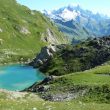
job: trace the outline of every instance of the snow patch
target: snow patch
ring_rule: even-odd
[[[67,9],[64,9],[64,10],[60,16],[64,19],[67,20],[73,20],[71,19],[75,20],[77,16],[81,15],[79,14],[81,13],[74,11],[76,10],[71,11]]]

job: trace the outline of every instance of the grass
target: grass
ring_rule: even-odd
[[[0,33],[0,40],[3,40],[1,41],[0,42],[0,54],[2,57],[3,55],[6,60],[0,61],[0,63],[8,61],[8,60],[12,60],[13,62],[13,58],[9,56],[12,56],[17,58],[16,56],[12,54],[8,54],[8,56],[11,58],[7,59],[6,58],[8,57],[5,57],[4,49],[8,51],[11,51],[17,54],[18,57],[18,55],[22,56],[25,56],[31,58],[36,56],[36,53],[39,53],[42,47],[47,45],[50,43],[48,42],[44,42],[40,39],[43,37],[47,36],[49,34],[45,31],[48,29],[50,29],[55,37],[59,42],[59,43],[63,43],[66,42],[64,37],[62,33],[58,31],[58,30],[54,23],[53,24],[50,20],[40,13],[41,12],[31,10],[25,6],[23,6],[17,3],[16,0],[0,0],[1,5],[0,10],[0,29],[2,30]],[[26,34],[22,32],[23,28],[27,30],[29,33]],[[43,33],[46,36],[42,36]]]
[[[75,101],[59,102],[51,102],[42,100],[38,98],[34,99],[36,100],[30,99],[13,99],[15,100],[9,99],[4,98],[6,99],[4,99],[0,97],[0,110],[33,110],[33,108],[36,108],[38,110],[110,110],[110,104],[100,103],[86,103],[82,102],[79,100]]]
[[[85,102],[95,102],[106,103],[110,103],[110,76],[106,73],[110,73],[110,65],[101,65],[103,66],[98,66],[92,69],[81,72],[77,72],[61,76],[56,78],[48,84],[47,85],[49,86],[49,90],[45,91],[45,92],[43,95],[41,92],[40,96],[45,95],[46,98],[49,94],[50,95],[54,96],[58,94],[62,94],[73,93],[73,92],[77,93],[82,91],[82,90],[87,92],[83,95],[83,98],[82,95],[80,95],[76,98],[79,99]],[[102,75],[103,74],[105,75]]]
[[[91,85],[102,85],[106,84],[110,85],[109,81],[110,83],[110,77],[107,75],[103,76],[99,74],[105,74],[110,73],[110,65],[105,65],[103,66],[99,66],[90,70],[87,70],[83,72],[71,73],[73,74],[63,76],[63,78],[66,78],[67,79],[67,83],[68,82],[78,85],[76,84]]]
[[[83,72],[79,72],[73,73],[66,75],[61,76],[58,78],[57,78],[52,82],[48,84],[51,88],[49,91],[49,93],[58,93],[65,92],[65,93],[73,87],[75,87],[75,89],[79,89],[83,87],[89,88],[89,93],[86,94],[86,96],[77,98],[70,101],[54,102],[46,101],[40,98],[39,98],[35,93],[33,97],[29,97],[31,96],[29,95],[33,93],[28,93],[25,97],[21,98],[9,98],[9,94],[3,93],[5,92],[0,92],[0,110],[33,110],[33,108],[37,108],[37,110],[110,110],[110,106],[109,99],[106,99],[107,97],[109,98],[110,95],[108,90],[110,90],[110,77],[105,75],[99,75],[105,73],[106,73],[110,72],[110,65],[101,65],[103,66],[99,66],[90,70],[87,70]],[[99,72],[100,74],[98,74]],[[45,92],[44,94],[46,94]]]
[[[59,86],[63,87],[67,87],[69,90],[69,84],[70,86],[70,87],[75,85],[88,86],[101,86],[106,85],[110,86],[110,76],[106,75],[102,75],[100,74],[105,74],[110,73],[110,65],[102,65],[104,66],[99,66],[95,68],[81,72],[78,72],[65,75],[61,76],[60,77],[55,79],[54,81],[49,84],[54,85],[54,87],[59,87],[57,86],[61,87]]]

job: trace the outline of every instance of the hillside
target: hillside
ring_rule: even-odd
[[[106,65],[108,64],[102,66],[98,66],[98,67],[92,69],[81,72],[75,72],[65,75],[59,76],[61,77],[56,77],[54,76],[48,77],[43,81],[39,83],[36,83],[27,89],[26,90],[26,91],[38,93],[43,99],[51,101],[69,101],[71,100],[76,101],[80,100],[82,102],[86,103],[90,102],[105,103],[110,103],[110,69],[110,65]]]
[[[57,44],[66,43],[67,41],[63,36],[63,34],[59,32],[57,28],[53,23],[49,21],[49,19],[44,16],[39,12],[31,10],[26,7],[19,4],[14,0],[0,0],[0,5],[1,3],[0,10],[0,54],[1,58],[0,59],[0,63],[4,63],[13,61],[14,62],[16,60],[20,60],[23,56],[25,59],[23,60],[27,60],[27,58],[32,58],[35,54],[39,52],[41,48],[42,47],[51,43]]]
[[[48,76],[42,81],[34,84],[28,88],[23,91],[33,92],[37,93],[42,98],[46,100],[53,101],[58,101],[62,102],[69,101],[81,101],[81,103],[89,103],[91,102],[104,104],[102,103],[110,103],[110,52],[110,36],[107,37],[98,38],[94,38],[93,40],[88,40],[74,46],[72,45],[61,45],[53,46],[46,48],[46,47],[42,49],[41,54],[45,53],[46,57],[42,56],[42,58],[40,53],[36,58],[35,58],[33,62],[29,63],[35,67],[37,67]],[[50,51],[47,51],[51,53],[47,54],[46,53],[46,49]],[[46,61],[41,63],[42,60],[43,62],[46,58]]]
[[[0,110],[9,110],[7,109],[16,110],[22,110],[20,109],[27,110],[75,110],[73,109],[78,110],[110,110],[110,104],[100,103],[93,103],[95,102],[86,103],[79,100],[75,101],[69,101],[59,102],[55,102],[45,101],[35,94],[29,93],[25,93],[13,92],[9,91],[11,92],[0,90]]]
[[[47,76],[43,81],[35,83],[30,87],[24,90],[27,92],[19,92],[0,90],[0,109],[2,110],[9,109],[13,109],[17,110],[21,109],[28,110],[32,109],[47,110],[51,109],[56,110],[105,110],[109,110],[110,106],[110,64],[109,59],[102,61],[103,61],[103,65],[92,68],[92,69],[79,72],[73,72],[69,73],[69,71],[66,75],[56,76]],[[76,46],[80,46],[83,45],[91,44],[94,48],[95,49],[98,41],[98,45],[101,44],[97,47],[100,51],[102,46],[109,49],[110,39],[109,37],[103,37],[105,38],[91,40],[93,41],[83,42],[83,43]],[[41,51],[48,50],[52,50],[48,52],[56,51],[54,47],[56,46],[52,45],[50,48],[50,46],[43,48],[45,49]],[[66,50],[69,50],[65,45],[58,45],[57,49],[61,49],[65,47],[66,47]],[[43,58],[44,56],[42,57],[39,53],[39,58]],[[105,52],[104,54],[108,53],[107,51],[103,51]],[[71,46],[70,50],[74,49]],[[60,59],[56,60],[60,62]],[[105,55],[104,57],[101,58],[105,58]],[[47,54],[50,55],[50,54],[51,53]]]
[[[46,56],[47,54],[45,54],[46,48],[42,49],[41,54],[46,55],[43,58],[40,58],[39,54],[32,63],[31,65],[35,66],[33,67],[38,67],[42,72],[51,75],[57,75],[57,76],[66,74],[74,72],[87,70],[95,67],[104,63],[108,61],[110,61],[110,37],[103,37],[101,38],[95,38],[92,40],[86,40],[85,42],[81,42],[81,43],[74,46],[75,45],[62,45],[54,47],[55,49],[56,47],[56,51],[51,52],[53,47],[51,47],[50,52],[50,57],[48,54],[48,57]],[[44,62],[39,64],[39,60],[41,60],[40,63],[42,60],[46,62]]]

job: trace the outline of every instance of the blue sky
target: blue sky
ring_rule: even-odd
[[[19,3],[27,6],[31,9],[37,10],[41,10],[39,11],[46,9],[46,10],[50,10],[61,7],[65,6],[69,4],[79,4],[82,8],[90,10],[94,12],[99,12],[104,14],[110,16],[110,0],[17,0]]]

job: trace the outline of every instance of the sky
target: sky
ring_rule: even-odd
[[[33,10],[37,10],[41,11],[45,9],[48,10],[50,10],[58,8],[65,6],[67,6],[69,4],[79,4],[83,9],[87,9],[94,12],[95,13],[99,12],[99,13],[110,16],[110,0],[17,0],[17,2],[23,5],[27,6],[31,9]]]

